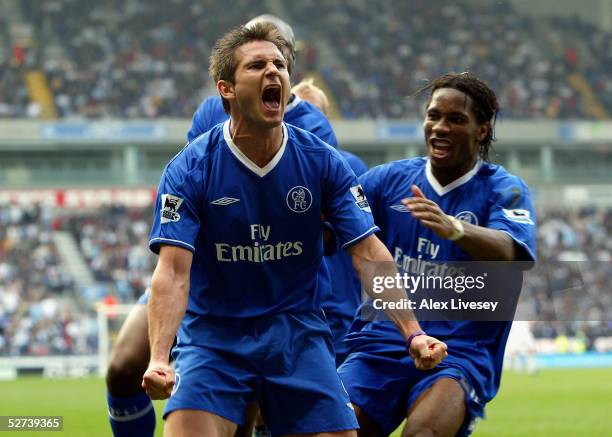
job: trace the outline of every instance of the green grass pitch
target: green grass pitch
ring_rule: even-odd
[[[479,423],[473,435],[477,437],[496,436],[612,436],[612,422],[607,421],[612,415],[612,369],[569,369],[565,370],[545,370],[533,377],[514,374],[510,371],[504,374],[499,395],[487,408],[487,419]],[[0,381],[0,415],[64,415],[64,431],[60,433],[19,432],[19,436],[47,435],[84,436],[90,437],[111,435],[107,420],[104,382],[99,378],[77,379],[44,379],[33,377],[23,377],[17,381]],[[156,401],[158,419],[163,404]],[[161,420],[159,418],[157,436],[161,436]],[[393,437],[401,435],[397,431]]]

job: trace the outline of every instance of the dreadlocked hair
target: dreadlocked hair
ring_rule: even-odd
[[[429,90],[428,105],[436,89],[447,88],[455,89],[469,96],[472,100],[472,109],[479,124],[490,122],[490,127],[485,137],[480,143],[479,155],[484,161],[489,161],[489,150],[492,149],[492,142],[496,141],[494,128],[499,111],[499,103],[496,94],[486,83],[470,72],[465,72],[461,73],[448,73],[439,77],[418,91],[417,95]]]

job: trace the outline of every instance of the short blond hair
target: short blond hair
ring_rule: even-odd
[[[320,88],[314,84],[314,78],[304,78],[301,82],[297,84],[292,88],[292,92],[297,95],[301,98],[309,101],[319,108],[324,114],[327,114],[329,109],[329,102],[327,97],[324,91]],[[320,105],[312,101],[307,97],[310,95],[317,96],[320,100]]]

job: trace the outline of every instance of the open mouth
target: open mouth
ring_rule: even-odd
[[[430,139],[430,143],[432,150],[432,155],[437,158],[443,158],[447,156],[450,150],[451,146],[449,141],[444,139]]]
[[[269,110],[274,111],[278,110],[280,106],[281,96],[281,87],[278,85],[271,85],[266,87],[263,91],[262,96],[262,100],[265,108]]]

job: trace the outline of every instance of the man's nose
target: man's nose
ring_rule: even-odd
[[[445,119],[441,118],[434,122],[432,129],[435,132],[447,132],[449,129],[449,125]]]
[[[278,68],[275,64],[274,62],[269,62],[266,67],[266,74],[276,75],[280,74],[280,72]]]

